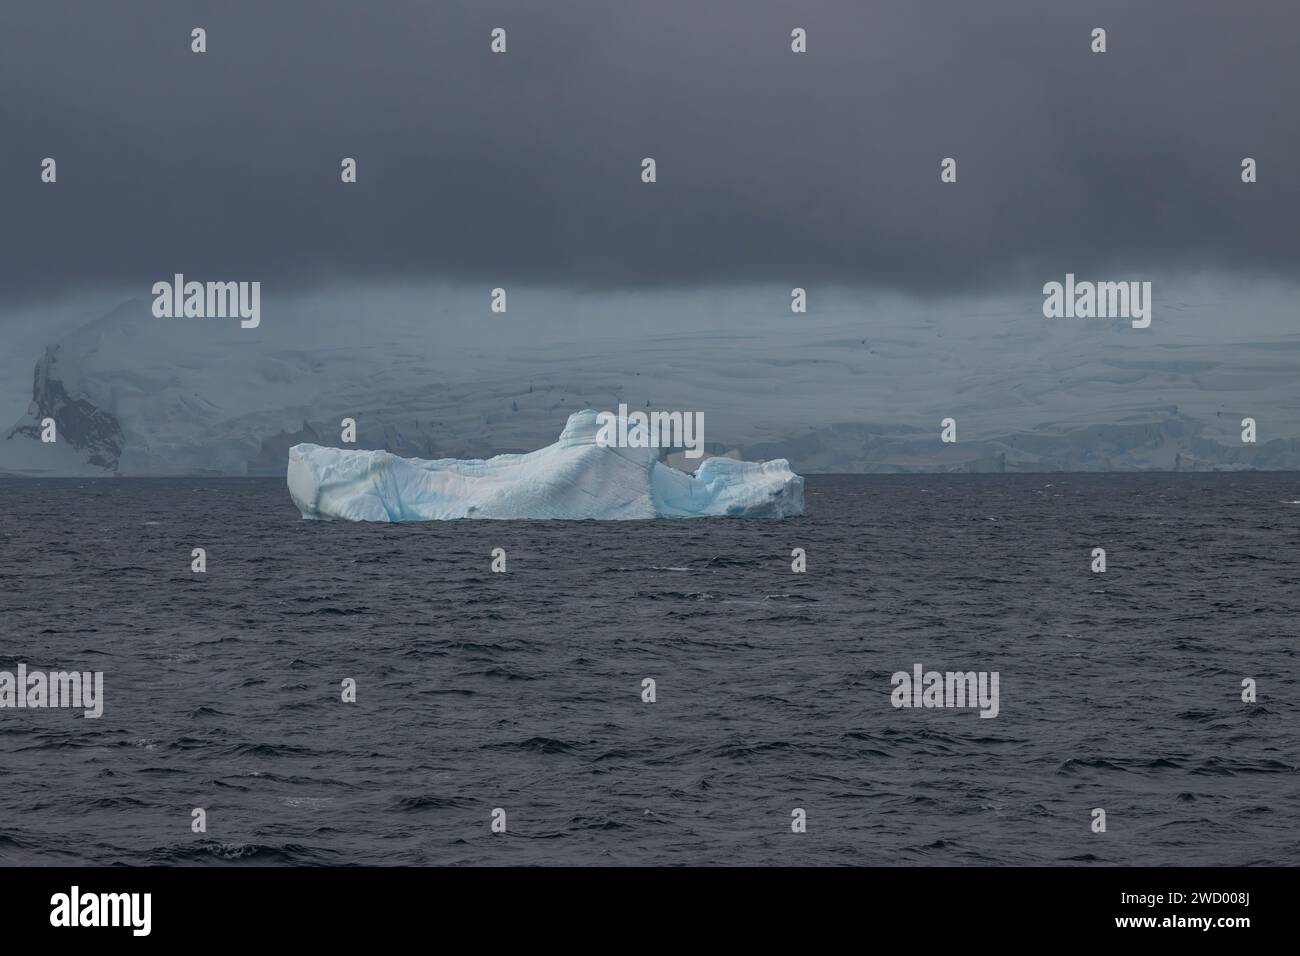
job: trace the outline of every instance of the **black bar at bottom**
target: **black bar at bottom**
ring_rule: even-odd
[[[583,937],[615,944],[667,946],[688,942],[681,933],[708,931],[733,937],[809,939],[846,932],[861,940],[921,943],[927,939],[944,948],[1016,939],[1122,937],[1186,942],[1193,936],[1224,946],[1290,924],[1295,869],[1068,868],[606,869],[530,868],[492,869],[404,868],[100,868],[0,869],[0,913],[6,942],[37,936],[55,940],[75,932],[80,942],[113,938],[209,943],[394,941],[427,930],[442,944],[462,949],[446,933],[469,933],[480,942],[520,936],[537,940]],[[149,893],[147,936],[143,935],[144,897],[102,896]],[[111,922],[116,917],[119,926],[80,926],[84,922]]]

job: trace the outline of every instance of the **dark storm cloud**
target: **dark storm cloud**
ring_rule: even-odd
[[[325,276],[520,279],[635,286],[759,279],[801,284],[824,278],[942,292],[1102,268],[1129,273],[1174,266],[1296,273],[1297,175],[1300,5],[1287,2],[1048,3],[1041,0],[846,0],[842,1],[548,0],[509,3],[432,0],[257,0],[187,3],[170,0],[6,0],[0,12],[0,242],[0,286],[10,300],[117,282],[144,287],[169,274],[308,283]],[[339,183],[341,157],[359,160],[360,183]],[[959,184],[939,183],[939,161],[957,157]],[[1259,184],[1240,183],[1241,157],[1259,160]],[[508,29],[509,53],[489,53],[489,30]],[[808,29],[808,54],[789,52],[791,27]],[[42,157],[57,158],[59,183],[39,183]],[[639,182],[641,157],[658,160],[658,184]],[[1089,31],[1106,27],[1110,52],[1091,54]],[[205,26],[210,52],[191,54],[189,32]]]

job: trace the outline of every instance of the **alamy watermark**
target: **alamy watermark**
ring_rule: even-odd
[[[16,672],[0,671],[0,708],[82,708],[84,717],[93,719],[101,717],[103,712],[103,672],[28,671],[26,663],[18,663]]]
[[[627,404],[620,404],[617,413],[604,411],[597,414],[599,429],[595,439],[597,445],[604,447],[660,448],[685,448],[684,457],[694,459],[702,456],[704,440],[703,412],[629,412]]]
[[[51,898],[50,925],[57,928],[100,927],[129,927],[135,937],[151,935],[151,893],[99,893],[83,892],[74,884],[68,893],[56,893]]]
[[[890,679],[894,689],[891,694],[891,703],[896,708],[956,708],[979,707],[981,718],[995,718],[999,712],[999,672],[954,672],[924,671],[921,663],[914,663],[912,672],[903,671],[895,672]]]
[[[1043,315],[1048,318],[1131,318],[1133,328],[1146,328],[1151,325],[1151,281],[1102,282],[1076,281],[1074,273],[1066,273],[1065,282],[1050,281],[1043,286]]]
[[[257,328],[260,323],[260,281],[220,282],[185,281],[183,274],[177,273],[171,282],[161,281],[154,283],[151,291],[155,297],[152,310],[156,318],[228,318],[239,317],[241,328]]]

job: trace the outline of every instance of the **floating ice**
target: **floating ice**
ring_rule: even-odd
[[[426,460],[401,458],[384,451],[347,450],[300,443],[289,449],[287,479],[290,494],[304,517],[388,522],[469,518],[518,519],[587,519],[618,520],[666,517],[739,516],[782,518],[803,514],[803,478],[794,474],[785,459],[756,463],[720,458],[707,458],[694,476],[658,461],[656,449],[609,447],[597,444],[597,412],[586,410],[571,415],[557,443],[527,454],[502,455],[486,460]]]

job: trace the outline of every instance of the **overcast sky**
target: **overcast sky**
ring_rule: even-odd
[[[260,280],[283,291],[314,286],[323,278],[525,281],[640,288],[755,280],[807,284],[823,280],[941,293],[1041,283],[1067,271],[1116,279],[1187,267],[1294,278],[1300,269],[1300,124],[1298,120],[1300,4],[1286,0],[1056,3],[1045,0],[652,0],[219,0],[4,0],[0,12],[0,309],[113,284],[140,290],[178,270],[198,279]],[[341,157],[358,159],[360,183],[339,183]],[[958,159],[958,184],[939,183],[940,159]],[[1240,183],[1241,157],[1258,159],[1259,183]],[[508,54],[489,53],[489,30],[508,30]],[[1090,53],[1090,29],[1107,28],[1109,53]],[[190,29],[208,29],[208,53],[190,53]],[[808,29],[808,54],[790,52],[790,29]],[[58,160],[58,184],[40,183],[40,160]],[[658,183],[640,183],[640,160],[657,159]]]

